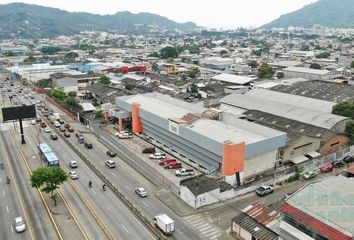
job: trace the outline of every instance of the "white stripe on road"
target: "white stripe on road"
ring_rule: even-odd
[[[9,213],[9,208],[7,204],[6,207],[7,213]]]
[[[5,191],[3,189],[3,194],[5,198]]]
[[[114,176],[117,176],[112,172],[111,174]]]
[[[204,223],[204,224],[196,226],[195,227],[199,230],[200,230],[207,226],[211,226],[207,223]]]
[[[212,226],[208,224],[208,226],[200,228],[199,227],[199,231],[203,233],[203,234],[207,232],[211,229],[213,229],[213,227]]]
[[[107,211],[110,212],[111,211],[110,208],[107,207]]]
[[[221,235],[221,233],[219,232],[217,233],[206,234],[205,236],[209,238],[210,239],[216,238],[217,237]]]
[[[131,188],[129,188],[126,184],[125,187],[129,190],[131,190]]]
[[[14,233],[12,224],[11,226],[11,230],[13,234]]]
[[[189,222],[193,225],[200,224],[200,223],[205,222],[204,219],[196,219],[198,220],[191,221]]]
[[[121,225],[127,233],[129,233],[127,229],[125,228],[123,224],[121,224]]]
[[[200,216],[196,215],[192,215],[185,217],[185,219],[190,220],[195,220],[200,218]]]
[[[213,228],[212,229],[206,230],[201,233],[206,234],[211,234],[213,232],[214,233],[219,232],[217,229]]]

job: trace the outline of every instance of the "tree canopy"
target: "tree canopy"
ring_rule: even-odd
[[[111,82],[110,78],[106,76],[102,76],[101,78],[100,76],[99,83],[101,83],[105,85],[109,85]]]
[[[200,74],[200,72],[199,68],[195,67],[191,69],[191,70],[188,74],[188,75],[190,78],[194,78]]]
[[[274,73],[274,71],[268,64],[262,63],[258,70],[258,76],[261,78],[267,78],[269,79],[273,77]]]
[[[169,46],[167,47],[165,47],[160,50],[160,57],[164,59],[167,59],[173,57],[171,58],[176,58],[178,56],[178,52],[177,48]]]
[[[43,79],[38,81],[35,83],[35,87],[36,86],[40,88],[53,88],[54,86],[52,79]]]
[[[330,54],[329,52],[323,52],[318,54],[317,53],[316,58],[327,58],[331,55]]]
[[[347,122],[346,125],[345,129],[345,133],[347,133],[349,137],[349,144],[352,145],[354,144],[354,120],[351,120]]]
[[[354,68],[354,61],[352,61],[351,64],[351,68]]]
[[[48,46],[43,46],[40,51],[44,54],[48,54],[51,55],[56,53],[62,50],[60,47]]]
[[[353,120],[354,118],[354,103],[348,102],[349,101],[344,101],[342,102],[338,102],[332,109],[332,113],[338,115],[352,118]]]
[[[313,69],[321,69],[321,66],[317,63],[311,63],[310,68]]]
[[[54,202],[55,207],[56,206],[56,202],[57,194],[53,192],[59,188],[61,184],[67,181],[68,177],[67,173],[65,171],[58,167],[53,168],[49,167],[43,167],[35,169],[30,177],[31,186],[34,188],[39,188],[41,192],[51,193],[51,197]]]

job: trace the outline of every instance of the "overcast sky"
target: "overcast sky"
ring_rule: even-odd
[[[228,29],[240,27],[256,27],[269,22],[277,18],[283,14],[297,10],[306,5],[316,1],[317,0],[179,0],[175,1],[167,0],[28,0],[16,1],[0,0],[2,4],[14,2],[20,2],[60,8],[64,10],[86,12],[102,14],[113,14],[119,11],[130,11],[134,13],[145,12],[155,13],[169,18],[174,21],[181,22],[191,21],[201,26]]]

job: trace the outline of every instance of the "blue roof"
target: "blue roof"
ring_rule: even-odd
[[[83,72],[87,72],[91,71],[94,67],[102,65],[103,64],[95,63],[91,63],[83,65],[75,64],[70,66],[69,69],[77,70],[78,71]]]
[[[48,152],[50,153],[46,153],[44,154],[48,162],[51,162],[58,161],[58,159],[56,155],[52,152]]]
[[[52,151],[50,147],[45,143],[41,143],[43,144],[39,144],[38,148],[40,149],[42,153],[47,153]]]

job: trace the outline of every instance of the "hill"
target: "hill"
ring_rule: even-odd
[[[191,31],[197,28],[196,24],[190,22],[184,23],[177,23],[165,17],[149,13],[143,13],[135,14],[128,12],[118,12],[113,15],[102,15],[79,12],[75,13],[64,11],[59,9],[21,3],[10,3],[12,4],[0,5],[0,38],[13,38],[17,37],[30,38],[37,38],[54,37],[60,35],[67,35],[74,34],[80,31],[87,30],[92,30],[113,31],[121,33],[136,32],[140,33],[148,30],[151,25],[155,25],[166,28],[172,31],[176,29],[183,31]]]
[[[290,26],[306,27],[307,28],[311,27],[315,24],[319,24],[326,27],[343,28],[354,28],[354,0],[320,0],[316,2],[308,5],[294,12],[283,15],[277,19],[269,23],[262,26],[261,28],[286,28]]]

